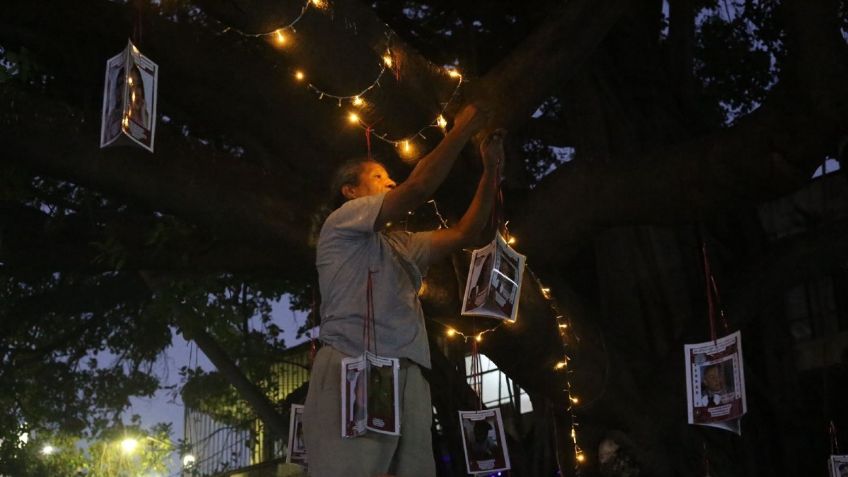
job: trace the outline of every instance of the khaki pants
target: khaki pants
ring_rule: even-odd
[[[401,417],[401,436],[392,436],[371,432],[357,438],[345,439],[341,438],[341,397],[340,370],[341,360],[347,356],[329,346],[325,346],[317,353],[311,374],[308,393],[304,410],[304,435],[308,461],[309,475],[313,477],[371,477],[386,473],[402,477],[432,477],[436,475],[431,436],[432,410],[429,385],[423,378],[417,365],[402,366],[399,375],[399,386]]]

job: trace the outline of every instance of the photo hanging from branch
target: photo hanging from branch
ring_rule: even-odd
[[[477,474],[497,472],[507,470],[511,468],[500,409],[495,408],[490,410],[472,411],[459,411],[460,427],[462,434],[467,470],[468,474]]]
[[[137,145],[153,153],[156,121],[156,112],[158,89],[158,65],[139,52],[132,42],[128,41],[127,47],[120,53],[107,61],[103,97],[100,148],[122,145]]]
[[[307,460],[307,456],[303,434],[303,417],[304,405],[292,404],[290,414],[290,422],[288,438],[288,450],[286,458],[286,463],[295,463],[305,465]]]
[[[399,382],[399,360],[395,358],[380,357],[371,353],[366,353],[358,357],[344,358],[341,363],[341,435],[345,438],[359,437],[369,431],[392,435],[400,435]]]
[[[521,285],[526,257],[516,252],[511,248],[500,234],[496,234],[495,239],[485,247],[473,251],[464,294],[461,314],[491,317],[511,321],[515,321],[517,317]]]
[[[848,455],[831,455],[829,461],[829,477],[848,477]]]
[[[688,423],[709,426],[732,431],[741,435],[740,419],[747,412],[741,335],[739,331],[713,341],[684,345],[686,366]]]

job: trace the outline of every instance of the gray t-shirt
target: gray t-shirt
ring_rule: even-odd
[[[376,352],[382,356],[408,358],[426,368],[431,366],[429,349],[423,314],[418,297],[423,275],[429,264],[431,232],[414,233],[404,232],[374,232],[374,224],[381,208],[385,194],[350,200],[329,215],[322,227],[318,241],[316,262],[322,299],[320,340],[347,355],[359,355],[364,351],[363,328],[367,305],[367,280],[371,270],[376,340]]]

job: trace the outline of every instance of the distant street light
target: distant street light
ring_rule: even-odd
[[[123,452],[127,454],[134,452],[138,445],[138,440],[133,438],[126,438],[121,441],[120,445]]]
[[[182,463],[185,468],[190,468],[195,464],[196,460],[195,456],[191,454],[185,454],[182,459]]]

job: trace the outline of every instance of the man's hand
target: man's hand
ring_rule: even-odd
[[[504,160],[505,156],[503,146],[503,140],[507,130],[501,129],[497,129],[486,136],[480,144],[480,152],[483,164],[485,170],[490,170],[494,171],[499,166],[503,167]]]

